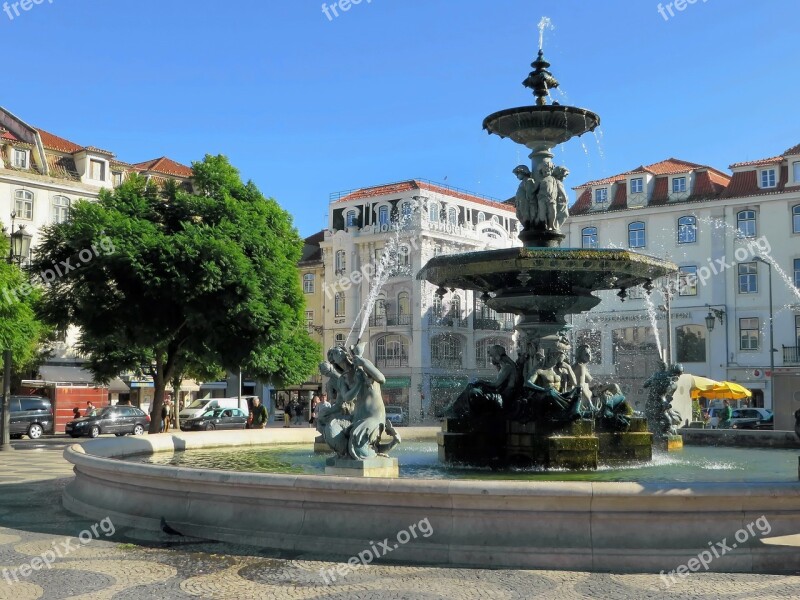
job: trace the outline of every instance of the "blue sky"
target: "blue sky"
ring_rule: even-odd
[[[30,123],[79,143],[113,150],[121,160],[136,162],[164,155],[188,164],[208,153],[225,153],[244,175],[291,212],[304,237],[325,226],[330,192],[417,177],[432,179],[505,200],[517,189],[512,167],[527,160],[525,148],[482,132],[482,118],[497,110],[532,103],[532,96],[521,84],[537,51],[539,18],[549,16],[556,29],[545,33],[544,52],[570,103],[600,113],[602,136],[589,134],[556,150],[556,162],[570,167],[570,186],[673,156],[726,170],[729,163],[776,155],[800,141],[797,110],[800,87],[796,59],[800,3],[795,0],[697,0],[665,21],[651,0],[549,0],[365,0],[330,20],[322,13],[320,0],[45,0],[11,19],[0,11],[0,36],[5,53],[0,104]]]

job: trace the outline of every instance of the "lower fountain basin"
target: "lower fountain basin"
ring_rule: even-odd
[[[394,540],[411,525],[427,520],[432,534],[400,544],[384,560],[436,565],[646,572],[674,569],[708,548],[709,542],[729,539],[763,516],[769,523],[769,532],[751,535],[736,548],[709,563],[710,571],[781,572],[800,570],[797,535],[800,530],[800,486],[797,481],[730,483],[707,482],[507,481],[402,478],[398,479],[361,479],[291,473],[236,472],[125,462],[113,459],[179,450],[203,450],[214,447],[246,450],[254,446],[302,443],[311,454],[315,431],[278,429],[229,432],[201,432],[94,440],[65,449],[65,458],[75,465],[75,478],[66,486],[63,497],[65,508],[91,519],[111,518],[115,525],[159,530],[162,519],[179,532],[193,536],[284,550],[308,558],[355,557],[378,540]],[[438,430],[406,430],[405,438],[432,441]]]

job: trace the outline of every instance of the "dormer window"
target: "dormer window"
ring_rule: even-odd
[[[793,182],[796,184],[800,184],[800,161],[797,161],[793,163],[792,164]]]
[[[99,181],[105,181],[105,162],[98,160],[90,159],[89,171],[89,175],[92,180]]]
[[[686,177],[677,177],[672,179],[672,190],[673,194],[685,193],[687,189],[687,184]]]
[[[13,151],[12,163],[15,168],[22,169],[28,169],[29,165],[28,150],[15,148]]]
[[[595,203],[606,203],[608,199],[608,188],[600,188],[595,191]]]
[[[353,227],[357,226],[357,212],[354,210],[349,210],[346,215],[346,227]]]
[[[636,179],[631,179],[630,184],[630,194],[638,194],[643,192],[643,178],[634,178]]]
[[[761,171],[761,188],[771,188],[776,187],[776,171],[773,167],[773,169],[766,169]]]

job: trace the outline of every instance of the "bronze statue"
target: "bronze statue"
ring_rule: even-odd
[[[450,418],[471,418],[483,414],[500,411],[513,397],[516,388],[517,370],[517,365],[507,354],[504,347],[500,345],[493,345],[488,350],[488,354],[492,363],[498,370],[498,375],[493,381],[481,380],[468,384],[464,391],[452,402],[445,409],[445,417]]]
[[[524,228],[531,226],[537,220],[536,191],[536,183],[532,178],[531,172],[527,166],[523,165],[519,165],[512,171],[520,181],[516,194],[516,214],[519,221]]]
[[[542,224],[546,230],[553,231],[558,231],[556,219],[558,197],[559,195],[558,182],[553,175],[554,168],[552,164],[548,162],[544,162],[539,166],[538,171],[539,178],[537,194],[538,207],[537,210],[537,223]]]

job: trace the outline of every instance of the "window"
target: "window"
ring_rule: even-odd
[[[52,219],[54,223],[62,223],[67,221],[69,217],[70,199],[61,195],[52,197]]]
[[[697,296],[697,266],[684,266],[679,268],[679,296]]]
[[[706,361],[706,334],[707,330],[705,326],[695,325],[684,325],[676,328],[676,345],[677,361],[683,363],[694,362],[698,362],[702,363]]]
[[[695,243],[697,238],[697,224],[696,217],[692,216],[685,216],[678,219],[678,244]]]
[[[378,339],[376,343],[375,362],[377,367],[408,367],[408,345],[406,340],[403,336],[397,335],[387,335]]]
[[[306,327],[307,331],[312,331],[312,327],[314,323],[314,311],[307,311],[309,310],[305,311],[305,317]]]
[[[398,325],[407,325],[410,323],[411,313],[410,296],[408,292],[400,292],[397,299],[398,307]]]
[[[737,228],[739,236],[745,238],[751,238],[756,237],[756,213],[752,210],[744,210],[737,213]]]
[[[448,316],[456,322],[462,321],[462,309],[461,296],[457,294],[454,294],[451,299],[450,303]]]
[[[493,215],[491,218],[491,222],[496,225],[499,225],[499,218],[497,215]]]
[[[761,188],[771,188],[776,186],[776,173],[775,169],[766,169],[761,171]]]
[[[608,188],[600,188],[595,191],[595,203],[606,203],[608,198]]]
[[[401,214],[404,220],[408,220],[411,216],[413,211],[412,206],[410,202],[404,202],[401,207]]]
[[[596,227],[587,227],[582,230],[582,248],[598,248],[598,233]]]
[[[32,192],[25,190],[15,190],[15,211],[18,218],[27,219],[32,219],[33,211],[33,206],[34,196]]]
[[[794,183],[800,183],[800,161],[797,161],[792,164],[793,180]]]
[[[792,229],[793,233],[800,233],[800,205],[795,205],[792,210]],[[799,162],[795,164],[800,164]]]
[[[438,294],[434,294],[431,309],[432,316],[436,318],[440,318],[444,316],[443,303],[442,298]]]
[[[340,333],[335,335],[335,345],[338,346],[344,346],[345,344],[345,335]]]
[[[460,338],[452,335],[445,334],[431,338],[431,362],[433,367],[442,368],[462,368],[462,347]]]
[[[344,292],[337,292],[335,296],[335,318],[344,318],[346,313],[345,296]]]
[[[758,277],[757,262],[751,262],[749,263],[740,263],[738,266],[738,275],[739,293],[741,294],[758,293]]]
[[[508,355],[509,354],[511,343],[507,338],[490,337],[478,341],[476,345],[476,364],[477,368],[492,368],[493,366],[488,356],[488,349],[495,345],[499,345],[503,347]]]
[[[758,318],[740,318],[740,350],[746,351],[759,349],[759,339],[760,327]]]
[[[411,251],[409,246],[404,245],[400,245],[397,250],[397,260],[398,272],[404,274],[408,273],[408,269],[410,266],[410,255]]]
[[[456,207],[450,207],[447,211],[447,220],[449,225],[456,226],[458,223],[458,213]]]
[[[633,222],[628,226],[629,244],[629,248],[641,248],[645,247],[646,243],[645,224],[642,222]]]
[[[795,318],[795,330],[796,346],[800,348],[800,315],[796,315]]]
[[[113,185],[116,187],[122,184],[123,176],[122,172],[112,172],[112,177]]]
[[[479,212],[477,216],[477,223],[483,223],[486,219],[486,217],[484,213],[483,212]]]
[[[643,178],[635,178],[630,181],[630,190],[631,194],[637,194],[643,192]]]
[[[343,249],[336,252],[335,259],[335,268],[336,274],[343,274],[346,270],[346,253]]]
[[[687,184],[686,177],[677,177],[672,179],[672,192],[676,194],[681,193],[685,193],[687,189]]]
[[[304,293],[309,294],[313,294],[315,291],[315,274],[303,274],[303,289]]]
[[[105,181],[105,162],[91,159],[90,162],[90,179],[100,181]]]
[[[439,206],[437,202],[431,202],[429,206],[429,221],[433,222],[437,222],[440,220],[439,211]]]
[[[346,215],[346,227],[353,227],[357,226],[358,219],[357,216],[357,212],[354,210],[349,210]]]
[[[388,206],[380,206],[378,213],[378,221],[381,226],[390,224],[390,212]]]
[[[13,154],[12,163],[15,168],[24,169],[28,169],[28,150],[14,149]]]
[[[797,289],[800,289],[800,259],[794,259],[793,263],[794,277],[794,284]]]

